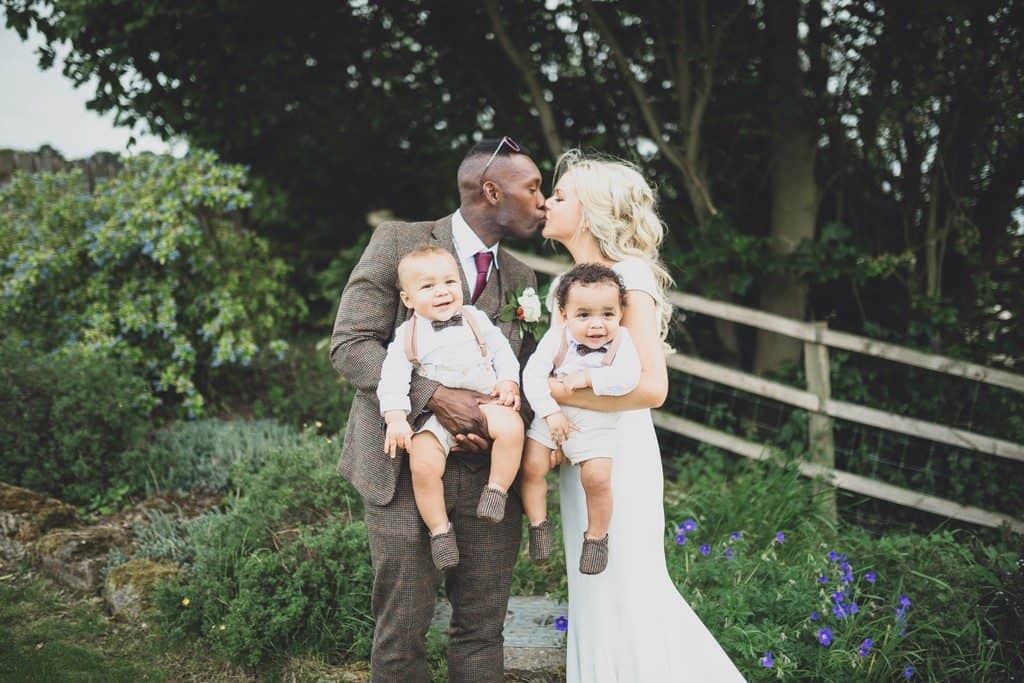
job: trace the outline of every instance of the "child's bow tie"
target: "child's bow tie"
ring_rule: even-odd
[[[442,330],[448,327],[459,326],[463,325],[463,319],[461,314],[457,314],[445,321],[435,320],[431,322],[432,328],[436,331]]]

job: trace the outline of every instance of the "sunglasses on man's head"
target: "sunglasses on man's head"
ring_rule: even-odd
[[[493,163],[503,146],[507,146],[512,152],[518,153],[521,149],[519,144],[511,138],[507,136],[504,136],[499,143],[489,159],[483,168],[480,177],[481,181],[483,180],[483,176],[491,164]]]

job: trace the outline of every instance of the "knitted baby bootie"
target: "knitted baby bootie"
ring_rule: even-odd
[[[554,543],[553,538],[553,528],[551,522],[546,519],[536,526],[532,525],[529,526],[529,551],[530,559],[535,562],[542,562],[547,560],[552,552]]]
[[[430,543],[432,559],[436,567],[439,571],[444,571],[458,565],[460,559],[459,552],[454,532],[451,524],[449,522],[448,531],[430,536]]]
[[[480,519],[493,523],[498,523],[502,521],[504,517],[507,498],[507,494],[500,491],[489,486],[485,486],[481,495],[476,512],[476,516]]]
[[[580,573],[590,575],[602,573],[607,566],[608,560],[608,537],[607,533],[602,539],[594,539],[588,538],[585,533],[581,554],[579,567]]]

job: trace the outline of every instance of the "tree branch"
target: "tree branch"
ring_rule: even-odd
[[[544,97],[544,93],[537,78],[526,57],[516,47],[501,22],[496,0],[484,0],[484,6],[490,20],[494,32],[501,46],[515,67],[520,71],[535,107],[539,114],[543,135],[551,155],[557,158],[562,152],[564,148],[558,132],[554,114],[551,107]]]
[[[687,182],[697,190],[698,195],[712,215],[718,214],[706,189],[687,158],[666,142],[663,136],[663,127],[656,113],[648,100],[643,87],[633,74],[628,61],[619,43],[597,11],[592,0],[582,0],[582,4],[594,26],[611,51],[614,61],[632,93],[648,131],[654,140],[659,150],[672,165],[682,172]]]

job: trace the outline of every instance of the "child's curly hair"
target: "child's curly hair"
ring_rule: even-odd
[[[569,293],[573,285],[578,284],[586,285],[606,282],[617,287],[619,291],[620,304],[621,308],[626,308],[626,289],[621,278],[615,271],[608,267],[597,263],[583,263],[576,266],[560,277],[555,293],[555,302],[560,310],[564,310],[567,302]]]

